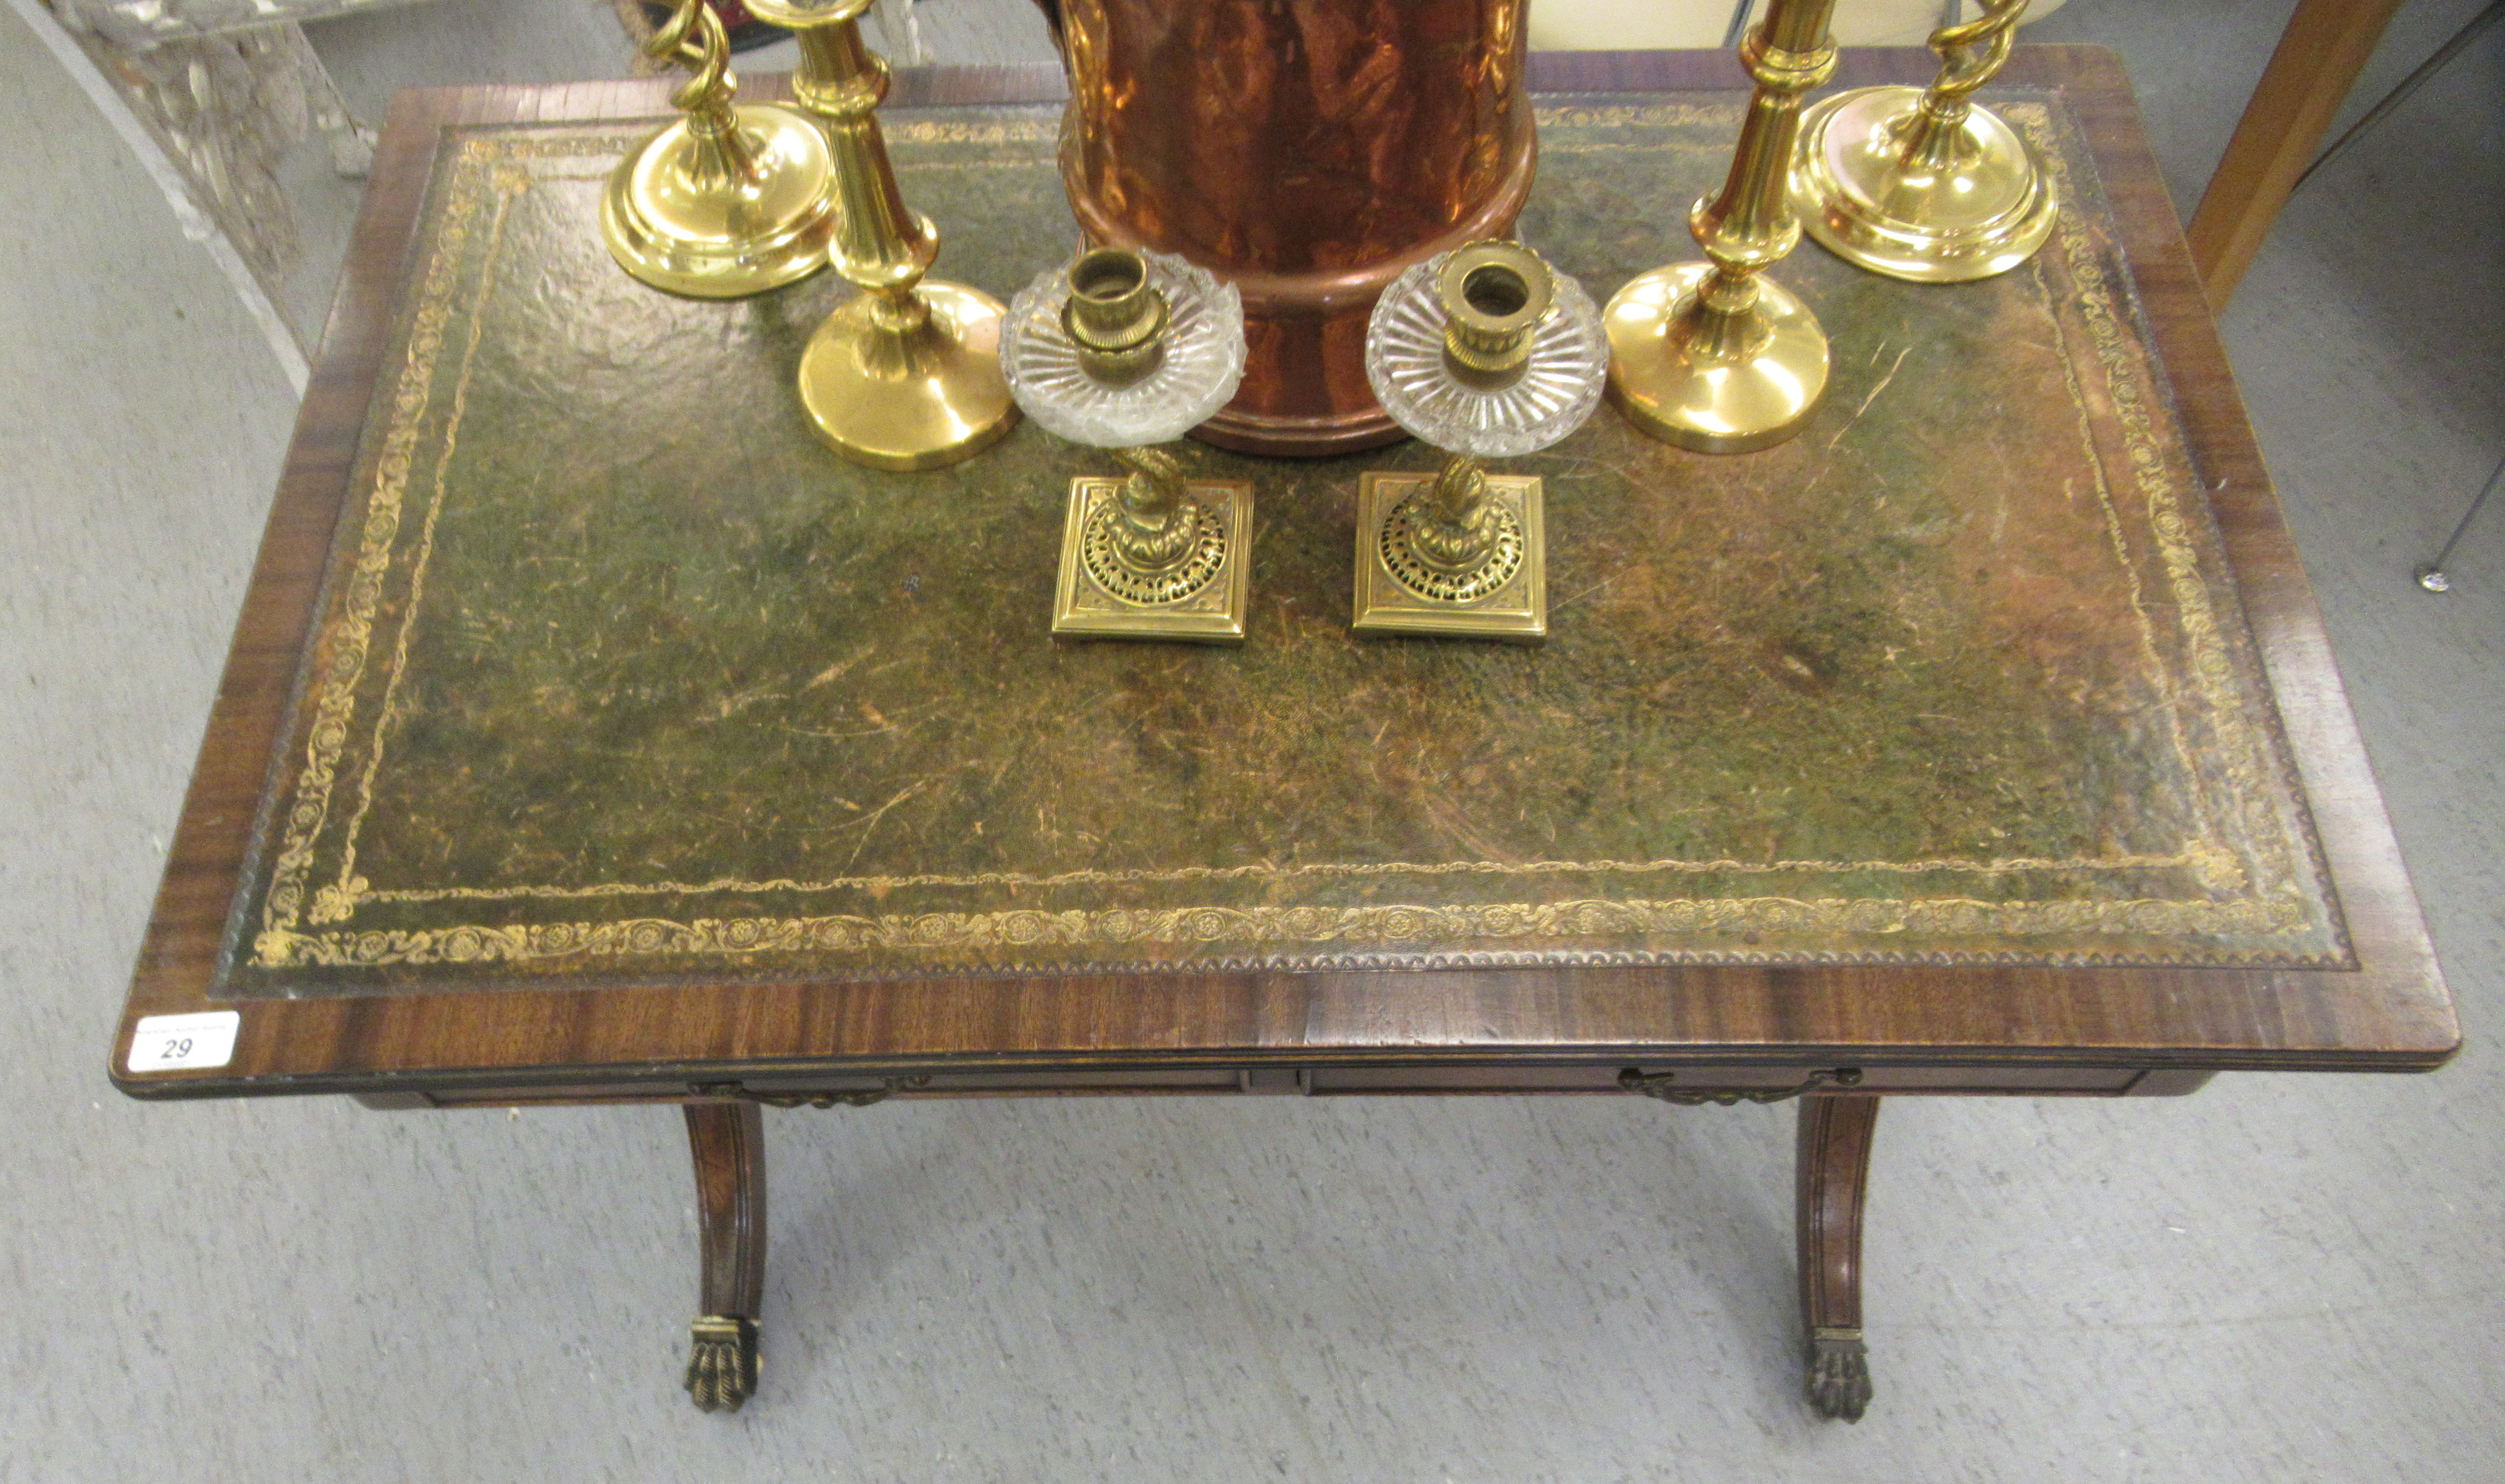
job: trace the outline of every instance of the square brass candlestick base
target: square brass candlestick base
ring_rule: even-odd
[[[1360,632],[1484,638],[1537,644],[1545,638],[1544,532],[1541,480],[1535,476],[1486,475],[1487,496],[1507,537],[1484,569],[1458,579],[1410,567],[1414,582],[1395,574],[1397,540],[1387,533],[1387,524],[1409,495],[1430,491],[1437,477],[1430,473],[1369,472],[1361,475],[1357,528],[1355,629]],[[1451,588],[1455,596],[1441,596],[1435,587]]]
[[[1106,546],[1104,528],[1119,515],[1113,503],[1124,481],[1120,477],[1080,477],[1071,481],[1051,632],[1062,636],[1239,644],[1245,639],[1251,536],[1252,485],[1243,480],[1191,480],[1184,485],[1208,525],[1197,542],[1169,568],[1157,573],[1138,573],[1121,565]],[[1171,587],[1186,588],[1177,596],[1162,596]]]

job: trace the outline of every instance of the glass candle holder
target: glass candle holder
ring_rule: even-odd
[[[1110,449],[1128,472],[1119,477],[1082,476],[1071,481],[1051,631],[1066,636],[1234,643],[1244,638],[1252,493],[1248,480],[1191,479],[1168,444],[1225,406],[1242,380],[1247,355],[1238,291],[1178,257],[1120,249],[1096,249],[1041,275],[1014,298],[1003,326],[1002,370],[1016,403],[1041,428],[1075,442]]]
[[[1370,383],[1388,412],[1409,433],[1448,453],[1444,467],[1434,475],[1372,472],[1360,477],[1355,627],[1360,631],[1477,637],[1537,642],[1546,636],[1543,493],[1537,477],[1488,474],[1482,460],[1524,455],[1554,444],[1587,420],[1605,390],[1608,350],[1598,311],[1578,284],[1516,242],[1482,240],[1406,269],[1379,300],[1369,325],[1366,363]]]

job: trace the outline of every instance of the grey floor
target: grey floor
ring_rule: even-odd
[[[693,1288],[693,1215],[679,1119],[661,1109],[383,1115],[327,1100],[142,1107],[104,1080],[111,1031],[291,424],[291,390],[221,277],[15,15],[0,18],[0,1481],[676,1479],[2020,1480],[2505,1480],[2505,1092],[2497,1085],[2505,816],[2505,508],[2462,543],[2445,599],[2409,584],[2505,447],[2504,30],[2489,38],[2297,200],[2225,319],[2236,366],[2305,554],[2469,1035],[2459,1059],[2432,1078],[2230,1077],[2183,1103],[1898,1101],[1882,1120],[1867,1258],[1879,1400],[1859,1427],[1817,1423],[1798,1403],[1790,1332],[1787,1109],[1672,1111],[1636,1100],[994,1102],[767,1115],[775,1168],[766,1391],[737,1418],[698,1416],[675,1388]],[[2036,34],[2121,46],[2139,79],[2177,198],[2189,208],[2289,0],[2077,0]],[[317,34],[361,107],[402,83],[617,75],[626,60],[600,0],[446,0]],[[932,0],[926,23],[943,61],[1043,53],[1023,0]],[[297,183],[312,244],[295,305],[321,302],[355,194],[308,169]],[[2364,88],[2379,92],[2479,5],[2413,0]]]

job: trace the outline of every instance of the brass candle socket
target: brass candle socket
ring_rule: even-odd
[[[1145,262],[1134,252],[1118,249],[1098,249],[1084,254],[1071,269],[1072,293],[1061,307],[1060,324],[1076,348],[1080,366],[1091,377],[1110,385],[1128,385],[1147,375],[1161,363],[1170,307],[1164,296],[1149,282]]]
[[[650,286],[691,297],[722,299],[747,296],[794,281],[825,265],[837,209],[832,162],[823,135],[809,121],[778,105],[732,105],[737,84],[727,66],[727,42],[721,21],[704,0],[685,0],[646,46],[647,54],[687,64],[693,75],[671,95],[686,117],[658,130],[614,170],[602,194],[601,222],[604,239],[622,268]]]
[[[803,350],[798,375],[800,399],[817,434],[840,455],[856,463],[895,471],[928,470],[968,459],[1006,434],[1018,415],[997,362],[1002,305],[971,287],[924,277],[938,252],[938,230],[903,204],[875,113],[889,88],[888,65],[862,42],[858,21],[872,0],[750,0],[751,14],[796,36],[801,53],[793,86],[795,101],[824,127],[841,206],[829,256],[840,274],[863,291],[833,310]]]
[[[1438,275],[1435,292],[1446,316],[1444,342],[1446,365],[1461,380],[1494,390],[1516,381],[1529,362],[1532,335],[1553,308],[1554,293],[1550,272],[1536,255],[1513,242],[1485,240],[1454,251]]]
[[[1721,194],[1698,201],[1689,215],[1690,230],[1710,261],[1663,266],[1633,279],[1608,303],[1605,316],[1611,352],[1607,395],[1632,423],[1653,437],[1701,452],[1739,452],[1767,447],[1796,434],[1823,394],[1830,365],[1826,336],[1806,304],[1764,274],[1797,244],[1800,229],[1786,198],[1786,179],[1804,94],[1831,77],[1836,60],[1827,26],[1835,0],[1771,0],[1765,18],[1742,43],[1740,57],[1757,85]]]
[[[1824,248],[1870,271],[1916,282],[1967,282],[2008,271],[2033,255],[2052,230],[2059,205],[2048,175],[2019,133],[1993,112],[1968,101],[2002,66],[2029,0],[1984,0],[1985,13],[1978,20],[1934,31],[1929,44],[1943,58],[1943,69],[1928,89],[1892,86],[1850,90],[1822,100],[1804,115],[1790,180],[1791,200],[1805,228]]]

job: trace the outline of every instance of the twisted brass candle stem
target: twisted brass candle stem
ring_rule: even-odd
[[[2051,183],[2027,141],[2003,119],[1971,98],[2006,62],[2028,0],[1984,0],[1984,13],[1973,21],[1939,28],[1929,39],[1943,65],[1927,88],[1893,86],[1848,90],[1823,99],[1804,114],[1791,170],[1790,202],[1806,230],[1826,248],[1871,271],[1918,282],[1959,282],[1989,277],[2024,263],[2049,235],[2059,207]]]
[[[1175,455],[1154,446],[1112,449],[1112,457],[1129,471],[1116,495],[1115,548],[1122,560],[1143,572],[1155,572],[1170,567],[1189,553],[1198,536],[1200,513],[1188,495],[1182,469]]]
[[[1973,21],[1940,28],[1929,37],[1929,45],[1943,59],[1943,68],[1925,92],[1920,109],[1907,123],[1900,137],[1907,166],[1947,164],[1973,151],[1964,125],[1971,109],[1970,98],[1999,71],[2012,51],[2015,29],[2031,0],[1984,0],[1985,14]]]
[[[690,72],[670,96],[684,117],[647,139],[613,172],[602,198],[602,235],[623,269],[653,287],[697,298],[736,298],[777,287],[823,267],[836,211],[828,148],[812,122],[775,104],[733,106],[738,85],[728,66],[728,42],[723,23],[706,0],[682,0],[642,49],[654,59],[683,65]]]

